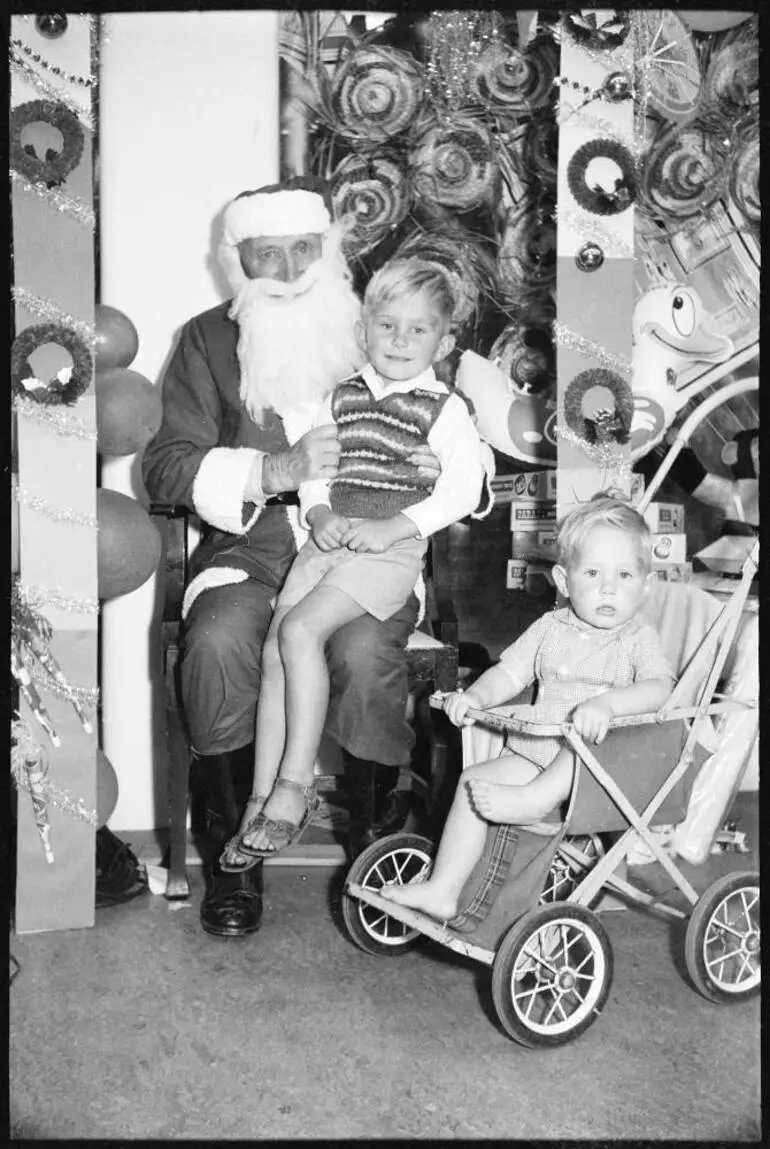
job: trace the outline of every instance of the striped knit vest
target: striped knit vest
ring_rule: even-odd
[[[337,385],[332,397],[332,414],[337,425],[341,452],[337,477],[330,484],[331,510],[342,515],[383,520],[424,498],[432,491],[435,480],[420,478],[417,466],[407,461],[408,456],[418,447],[427,445],[427,437],[449,396],[420,389],[406,393],[395,393],[377,400],[359,376]]]

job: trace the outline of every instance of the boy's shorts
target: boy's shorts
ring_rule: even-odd
[[[276,604],[276,610],[284,611],[300,602],[312,590],[319,585],[333,587],[342,591],[362,607],[365,612],[382,621],[394,614],[403,606],[414,589],[420,575],[428,540],[412,538],[398,542],[382,553],[358,553],[343,547],[323,552],[310,537],[301,548],[289,572]],[[351,519],[351,525],[361,520]]]

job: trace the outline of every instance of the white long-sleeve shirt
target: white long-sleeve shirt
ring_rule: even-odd
[[[465,401],[438,380],[432,367],[408,381],[392,382],[383,380],[368,363],[357,375],[361,377],[377,401],[391,394],[406,393],[419,389],[449,396],[427,437],[428,445],[439,460],[441,471],[430,494],[400,512],[412,520],[421,538],[425,538],[472,513],[478,505],[487,464],[484,449]],[[319,505],[330,506],[330,481],[320,479],[306,482],[299,486],[300,521],[307,526],[306,514],[310,508]],[[323,403],[313,421],[313,427],[334,423],[331,393]]]

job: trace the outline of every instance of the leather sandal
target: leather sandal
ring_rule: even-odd
[[[315,783],[305,786],[292,780],[278,777],[274,786],[299,791],[306,798],[306,807],[300,822],[296,824],[285,819],[273,819],[260,813],[253,821],[266,833],[270,844],[269,847],[256,849],[243,840],[242,834],[237,847],[240,852],[256,859],[270,857],[298,842],[311,820],[318,807],[318,799],[315,788]],[[243,833],[250,832],[251,825]]]
[[[247,871],[257,864],[258,858],[252,854],[248,854],[240,848],[240,841],[242,834],[251,833],[263,825],[264,820],[261,812],[261,808],[267,800],[268,795],[255,795],[248,800],[254,803],[260,802],[261,806],[259,811],[250,819],[245,827],[230,838],[225,845],[219,858],[219,866],[222,871],[228,873],[239,873]]]

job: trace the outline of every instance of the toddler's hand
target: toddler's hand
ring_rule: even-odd
[[[394,532],[391,520],[379,520],[364,519],[360,523],[349,527],[342,539],[342,545],[355,552],[380,554],[388,550],[395,541]]]
[[[312,537],[318,547],[323,551],[329,551],[343,546],[343,538],[349,528],[349,521],[346,517],[338,515],[330,511],[323,513],[316,511],[311,526]]]
[[[572,713],[570,719],[578,733],[586,740],[598,744],[603,741],[614,714],[611,704],[599,698],[590,699],[578,705]]]
[[[475,719],[467,716],[468,709],[473,706],[477,706],[472,696],[459,691],[449,693],[443,702],[443,708],[452,723],[456,726],[471,725],[475,723]]]

